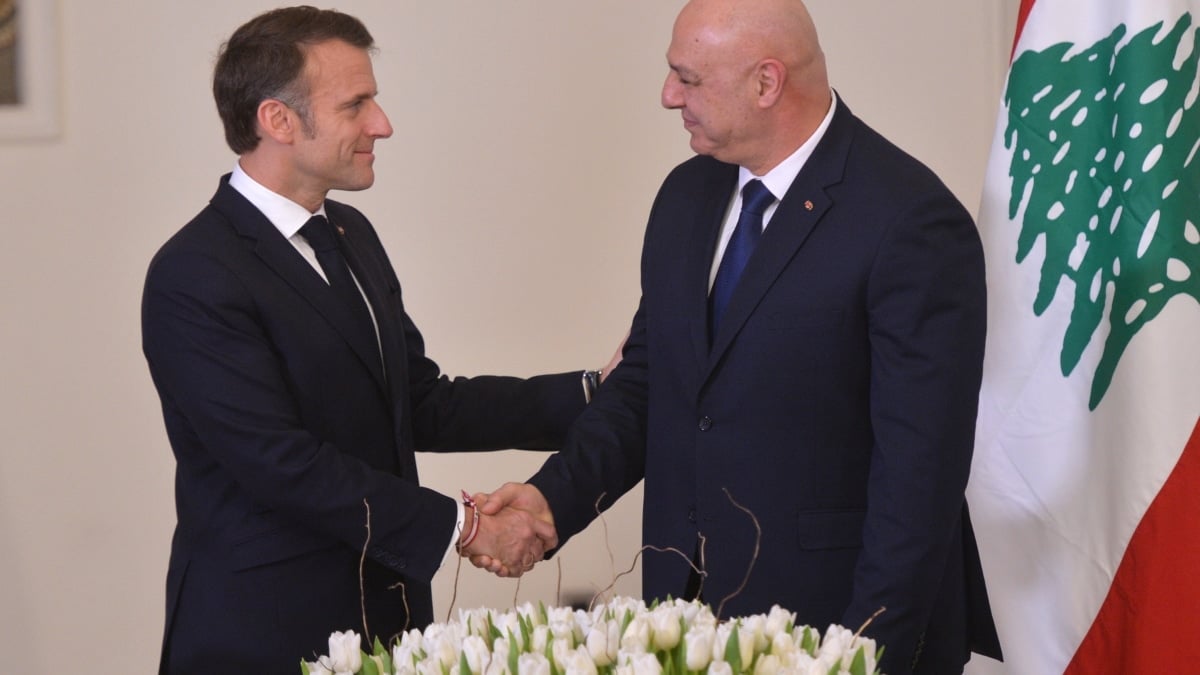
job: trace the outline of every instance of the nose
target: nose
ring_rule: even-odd
[[[669,71],[663,85],[661,95],[661,104],[664,108],[671,109],[677,109],[683,107],[682,98],[682,86],[676,73],[673,71]]]
[[[370,135],[375,138],[389,138],[393,133],[393,129],[387,116],[382,107],[375,103],[375,115],[369,128]]]

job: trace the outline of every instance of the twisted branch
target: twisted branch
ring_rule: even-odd
[[[371,536],[371,513],[368,500],[364,496],[363,501],[366,511],[366,537],[361,551],[358,571],[360,591],[360,606],[362,618],[363,634],[369,638],[370,634],[368,628],[365,593],[365,562],[369,543]]]
[[[757,519],[751,511],[739,503],[733,498],[728,489],[723,487],[722,489],[731,503],[736,507],[746,513],[751,518],[756,530],[756,537],[753,555],[751,559],[742,582],[740,586],[722,600],[717,609],[716,616],[719,620],[726,602],[740,594],[745,588],[748,583],[752,570],[757,560],[760,549],[762,534],[762,529]]]

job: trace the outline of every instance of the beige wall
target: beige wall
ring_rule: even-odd
[[[0,307],[0,430],[0,646],[5,672],[44,673],[68,668],[94,673],[152,672],[160,640],[163,579],[172,521],[172,461],[139,345],[138,306],[144,268],[156,247],[201,207],[231,163],[208,92],[210,63],[220,40],[272,1],[59,0],[62,128],[56,140],[0,144]],[[677,115],[657,107],[670,24],[682,0],[607,0],[603,2],[342,0],[337,6],[366,20],[381,46],[375,69],[397,134],[377,147],[377,185],[365,194],[339,195],[372,216],[405,286],[407,304],[444,369],[456,375],[488,371],[524,374],[602,365],[623,334],[638,297],[636,270],[643,221],[661,177],[690,153]],[[971,209],[975,210],[1011,32],[1012,0],[987,3],[812,0],[836,86],[854,111],[932,166]],[[607,552],[598,527],[561,555],[564,590],[601,588],[633,561],[639,534],[639,498],[625,498],[607,517],[611,546]],[[538,464],[537,456],[502,452],[488,457],[421,457],[425,482],[448,492],[491,488],[501,480],[525,478]],[[517,591],[516,584],[463,568],[458,603],[507,605]],[[558,570],[549,564],[521,584],[520,599],[554,601]],[[439,617],[446,611],[455,570],[449,566],[436,579]],[[640,592],[635,574],[618,585],[624,594]]]

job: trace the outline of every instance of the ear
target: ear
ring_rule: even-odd
[[[259,105],[256,118],[260,133],[263,137],[270,138],[279,144],[290,144],[298,130],[299,120],[295,113],[287,106],[278,100],[269,98],[262,101]]]
[[[787,73],[786,66],[780,61],[776,59],[765,59],[758,64],[756,71],[756,82],[759,107],[768,108],[774,105],[782,95]]]

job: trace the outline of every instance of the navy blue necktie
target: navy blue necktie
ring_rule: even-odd
[[[738,219],[719,266],[709,298],[710,324],[710,340],[715,336],[719,323],[737,284],[762,234],[764,212],[776,198],[760,180],[755,179],[747,183],[742,190],[742,206]]]
[[[312,247],[331,288],[353,316],[353,325],[344,328],[354,333],[361,344],[372,346],[370,351],[378,356],[378,341],[372,319],[362,293],[353,278],[342,254],[339,249],[332,225],[322,216],[318,215],[310,218],[299,232]]]

